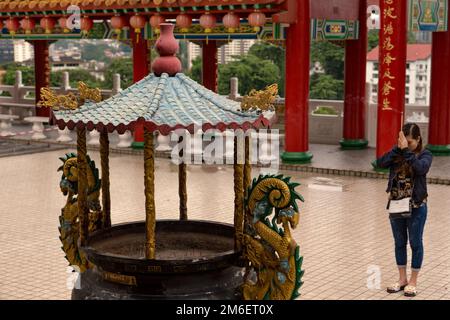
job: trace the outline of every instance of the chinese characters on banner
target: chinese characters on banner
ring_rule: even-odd
[[[381,38],[383,39],[380,51],[382,58],[380,71],[382,71],[380,82],[381,93],[382,97],[382,110],[393,110],[392,107],[391,92],[396,90],[395,83],[396,85],[396,76],[391,74],[391,68],[397,59],[394,53],[395,46],[392,42],[392,38],[395,34],[396,31],[393,24],[398,17],[394,7],[391,6],[394,0],[381,0],[384,1],[385,6],[382,13],[384,21],[384,23],[381,31],[383,34]]]
[[[380,11],[381,21],[379,49],[378,119],[377,138],[377,155],[381,155],[392,147],[392,143],[395,142],[402,125],[405,97],[407,30],[407,1],[403,0],[380,0]]]

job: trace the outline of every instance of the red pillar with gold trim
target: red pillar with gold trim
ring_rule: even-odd
[[[295,22],[289,25],[286,42],[286,77],[285,122],[285,151],[281,157],[284,163],[310,163],[313,156],[309,151],[308,132],[309,96],[309,79],[310,57],[310,1],[306,0],[297,2],[295,10]]]
[[[41,88],[49,86],[50,80],[50,75],[49,52],[49,42],[46,40],[33,40],[34,52],[35,76],[35,97],[36,105],[40,101],[41,97]],[[49,117],[50,115],[50,108],[40,108],[36,107],[36,116]]]
[[[203,86],[217,93],[218,89],[217,84],[218,72],[217,49],[218,49],[216,40],[210,40],[208,41],[204,41],[202,45],[202,80]]]
[[[406,69],[407,28],[407,1],[399,0],[380,0],[381,24],[379,43],[380,52],[379,57],[378,111],[377,120],[377,140],[376,157],[378,158],[388,151],[397,143],[398,135],[402,127],[404,118],[405,91]],[[373,166],[378,169],[375,162],[373,162]]]
[[[367,47],[368,40],[367,36],[367,0],[359,0],[359,19],[360,25],[359,40],[346,40],[345,55],[345,87],[344,110],[344,115],[343,138],[340,142],[342,149],[363,149],[367,147],[368,143],[365,136],[366,122],[366,69]]]
[[[133,48],[133,82],[135,83],[139,81],[145,77],[150,73],[150,66],[151,54],[149,50],[148,41],[141,36],[137,37],[132,27],[131,29],[130,36],[131,36]],[[141,126],[137,126],[134,132],[134,141],[132,147],[136,149],[142,149],[144,146],[144,128]]]
[[[450,70],[450,23],[447,32],[437,32],[433,33],[431,81],[430,113],[429,128],[429,136],[427,148],[435,155],[450,156],[450,80],[448,74]]]

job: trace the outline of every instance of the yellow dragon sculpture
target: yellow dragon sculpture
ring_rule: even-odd
[[[298,291],[302,284],[301,280],[303,273],[301,266],[303,259],[300,255],[299,247],[291,235],[290,227],[294,228],[298,225],[299,219],[297,200],[305,201],[294,189],[300,184],[290,182],[288,177],[269,175],[254,179],[251,187],[249,188],[245,202],[246,214],[246,228],[244,236],[244,256],[248,263],[243,286],[243,296],[245,300],[259,300],[263,299],[278,300],[288,300],[297,298],[299,295]],[[273,213],[274,217],[270,222],[269,218]],[[252,272],[254,280],[249,279]]]
[[[243,97],[241,104],[241,110],[246,111],[253,111],[257,110],[262,111],[274,111],[274,105],[276,98],[278,94],[278,84],[273,84],[268,86],[263,90],[258,91],[254,89],[250,91],[248,95]]]
[[[59,218],[60,224],[59,230],[60,234],[60,239],[62,243],[62,250],[66,253],[66,258],[69,262],[71,266],[78,266],[82,272],[89,268],[88,263],[78,247],[79,230],[78,211],[77,199],[78,187],[77,156],[73,153],[69,153],[59,159],[63,162],[62,166],[57,169],[62,172],[62,177],[60,183],[61,192],[67,197],[66,205],[61,210],[61,214]],[[99,199],[101,184],[99,177],[99,173],[94,162],[87,155],[88,171],[87,169],[88,192],[87,196],[89,212],[89,232],[93,232],[101,228],[103,216]]]

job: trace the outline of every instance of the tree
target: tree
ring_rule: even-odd
[[[310,90],[310,99],[333,100],[343,100],[344,92],[344,81],[335,79],[330,75],[324,74],[318,75],[320,74],[315,74],[311,77]]]
[[[255,43],[250,49],[248,53],[256,56],[261,59],[270,61],[275,64],[278,68],[280,72],[280,79],[278,83],[280,97],[285,95],[285,49],[279,46],[274,45],[266,42],[259,42]]]
[[[372,50],[379,45],[379,30],[369,30],[368,35],[368,51],[370,51]]]
[[[25,66],[21,65],[17,63],[7,63],[2,66],[2,67],[6,72],[4,76],[3,77],[3,83],[6,85],[14,85],[15,83],[16,75],[16,71],[21,71],[22,73],[22,81],[24,85],[30,86],[34,85],[35,80],[34,69],[33,67]]]
[[[192,65],[191,69],[187,72],[187,75],[192,79],[198,82],[198,83],[202,83],[202,58],[199,56],[192,60]]]
[[[103,82],[99,81],[86,70],[84,69],[72,69],[68,70],[63,70],[54,72],[51,73],[50,82],[50,86],[56,87],[60,87],[62,84],[62,75],[64,71],[67,71],[69,74],[69,79],[71,88],[77,88],[79,82],[81,81],[85,83],[90,87],[95,88],[104,88]]]
[[[121,75],[121,84],[122,88],[127,88],[133,84],[133,63],[131,58],[117,58],[112,60],[106,71],[105,76],[105,83],[102,85],[106,88],[112,88],[113,84],[113,75],[117,73]]]
[[[311,47],[311,62],[313,63],[318,61],[324,69],[326,74],[331,75],[335,79],[340,80],[344,80],[344,58],[345,52],[343,48],[335,44],[330,41],[313,41]]]
[[[261,90],[267,86],[275,83],[279,83],[280,79],[280,72],[277,66],[269,60],[264,60],[252,54],[246,54],[248,55],[236,56],[234,61],[219,66],[219,94],[225,95],[230,93],[230,78],[235,77],[239,78],[239,91],[241,95],[246,95],[253,89]]]

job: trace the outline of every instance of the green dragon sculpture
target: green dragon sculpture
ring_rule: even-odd
[[[263,299],[278,300],[287,300],[296,299],[299,295],[298,291],[303,283],[301,279],[304,272],[301,268],[303,257],[301,257],[299,248],[291,234],[290,227],[294,228],[298,225],[299,219],[297,200],[304,201],[301,195],[294,190],[299,184],[290,182],[290,178],[282,175],[268,175],[255,178],[247,194],[245,202],[244,257],[248,263],[242,289],[244,300],[259,300]],[[256,277],[253,281],[249,278],[252,272]],[[273,213],[274,215],[270,222],[269,218]]]
[[[60,187],[63,195],[67,196],[66,204],[61,210],[59,231],[62,244],[62,250],[66,253],[66,258],[72,266],[78,266],[83,273],[89,267],[87,261],[81,252],[78,247],[79,230],[78,209],[77,199],[78,189],[77,156],[75,153],[67,153],[64,157],[58,158],[63,162],[62,166],[58,168],[58,171],[62,171],[62,175],[60,183]],[[87,169],[88,192],[87,198],[89,211],[89,232],[93,232],[101,228],[103,216],[99,199],[101,184],[99,177],[99,173],[93,161],[87,155],[88,171]]]

